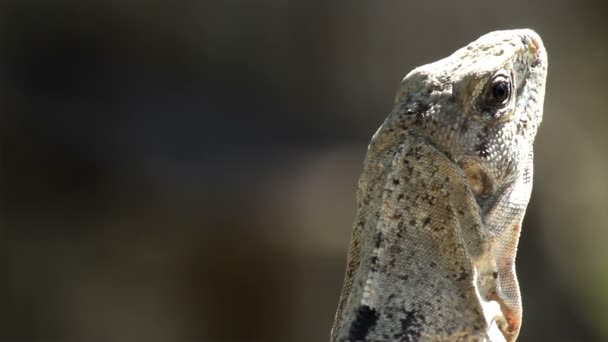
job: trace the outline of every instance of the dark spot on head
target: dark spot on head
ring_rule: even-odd
[[[424,219],[423,224],[423,226],[426,226],[431,223],[431,218],[432,217],[428,216]]]
[[[445,229],[445,227],[440,225],[437,225],[433,227],[433,231],[437,232],[441,231]]]
[[[531,68],[535,68],[540,64],[541,60],[538,58],[534,60],[530,65]]]
[[[397,275],[398,278],[404,281],[407,281],[409,279],[409,275],[405,274],[401,274]]]
[[[493,276],[494,279],[497,279],[498,277],[498,272],[493,272],[492,276]]]
[[[393,178],[392,182],[394,186],[395,185],[399,185],[400,183],[399,179],[397,178]]]
[[[528,129],[528,120],[526,119],[522,119],[519,121],[519,125],[521,128],[521,130],[524,130]]]
[[[367,340],[367,336],[370,330],[375,326],[377,321],[379,317],[379,313],[374,309],[366,305],[363,305],[358,307],[355,315],[355,319],[352,323],[349,330],[348,341],[363,341]]]

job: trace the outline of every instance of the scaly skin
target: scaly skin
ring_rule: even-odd
[[[392,111],[371,140],[360,179],[357,199],[358,209],[353,228],[343,289],[331,334],[331,341],[514,341],[519,333],[522,312],[519,288],[515,272],[515,258],[521,225],[532,189],[533,141],[542,118],[547,66],[547,55],[540,37],[530,29],[490,32],[444,59],[415,69],[403,79]]]

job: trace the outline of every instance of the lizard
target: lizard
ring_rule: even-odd
[[[415,68],[402,79],[396,95],[393,108],[369,143],[357,192],[357,208],[348,254],[344,282],[330,338],[332,342],[356,341],[516,341],[521,326],[522,308],[519,286],[515,271],[515,258],[523,219],[532,189],[533,167],[533,142],[542,119],[548,59],[541,37],[531,29],[491,31],[442,60]]]

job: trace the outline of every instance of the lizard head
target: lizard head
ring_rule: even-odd
[[[455,52],[450,56],[439,61],[416,68],[403,79],[396,97],[396,105],[389,120],[402,128],[417,130],[449,158],[463,167],[472,183],[471,187],[477,195],[487,194],[502,184],[513,180],[522,165],[521,160],[527,158],[531,161],[532,145],[538,126],[542,120],[543,105],[547,67],[547,54],[540,37],[532,30],[522,29],[491,32]]]

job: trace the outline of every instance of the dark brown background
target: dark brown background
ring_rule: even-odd
[[[389,111],[397,84],[411,68],[443,57],[492,29],[531,27],[543,37],[550,59],[545,118],[537,139],[535,189],[525,222],[517,266],[524,298],[524,321],[520,341],[608,341],[608,214],[606,78],[608,69],[608,22],[599,1],[405,1],[237,0],[197,2],[145,1],[5,1],[0,3],[0,187],[2,195],[0,258],[0,341],[327,341],[342,281],[354,207],[355,187],[368,140]]]

